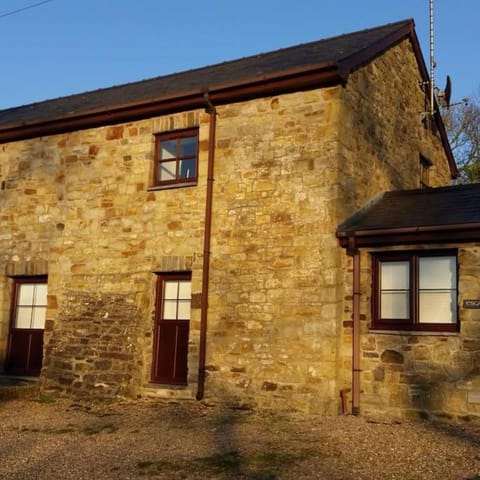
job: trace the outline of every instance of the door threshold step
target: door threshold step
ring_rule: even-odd
[[[186,387],[171,387],[152,385],[144,385],[141,391],[141,395],[145,397],[166,399],[170,399],[195,400],[195,392],[193,389]]]

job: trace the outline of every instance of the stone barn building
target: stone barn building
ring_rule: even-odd
[[[287,409],[326,414],[349,411],[400,416],[414,415],[473,416],[479,413],[480,316],[473,307],[479,296],[480,244],[478,234],[478,208],[462,218],[455,216],[472,197],[477,208],[479,200],[477,187],[430,188],[449,185],[457,171],[440,116],[429,114],[428,76],[412,21],[408,20],[207,67],[0,111],[0,364],[7,375],[39,376],[41,388],[78,398],[155,396],[231,402],[246,407]],[[427,212],[442,204],[432,227]]]

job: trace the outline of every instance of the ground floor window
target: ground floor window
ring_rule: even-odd
[[[396,329],[438,331],[458,331],[457,304],[457,251],[447,250],[438,251],[392,252],[373,253],[373,264],[372,327],[378,329]]]
[[[8,347],[6,363],[6,370],[11,373],[26,375],[39,375],[42,366],[43,354],[43,335],[45,323],[47,306],[47,277],[23,277],[14,279]]]
[[[188,344],[191,309],[191,273],[177,273],[173,274],[160,274],[157,279],[153,355],[151,382],[166,384],[186,385],[188,372]]]

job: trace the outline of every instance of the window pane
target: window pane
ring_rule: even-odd
[[[409,261],[381,261],[381,290],[404,290],[409,289]]]
[[[455,257],[421,257],[419,260],[419,289],[450,289],[455,288],[456,282],[456,261]]]
[[[190,300],[180,300],[178,306],[178,318],[184,320],[190,320]]]
[[[46,312],[46,308],[44,307],[38,307],[33,309],[33,316],[31,328],[38,329],[44,329],[45,324]]]
[[[47,304],[47,284],[37,284],[35,290],[35,299],[34,303],[35,305],[39,305],[46,306]]]
[[[184,160],[180,161],[180,171],[179,178],[192,178],[196,176],[196,160],[194,159],[187,159],[189,160]]]
[[[31,328],[32,311],[32,307],[17,307],[16,311],[15,328]]]
[[[419,299],[419,319],[420,323],[442,323],[449,324],[456,323],[456,315],[457,311],[456,300],[456,291],[444,291],[439,290],[437,291],[420,292]]]
[[[409,319],[409,291],[402,291],[400,292],[381,292],[381,300],[380,317],[383,319]]]
[[[191,282],[189,281],[183,281],[179,282],[179,298],[182,299],[190,299],[191,297]]]
[[[189,156],[195,156],[196,154],[196,146],[197,142],[196,137],[188,137],[181,139],[181,155],[182,157]]]
[[[163,141],[161,142],[160,155],[160,159],[165,159],[176,158],[176,140],[171,140],[167,141]]]
[[[159,164],[159,180],[162,181],[175,180],[176,176],[176,161],[171,161],[167,162],[163,162]]]
[[[176,319],[177,317],[177,301],[175,300],[164,300],[164,305],[163,318],[169,320]]]
[[[175,299],[175,301],[178,297],[178,281],[165,281],[164,284],[164,292],[163,294],[165,299]]]
[[[33,284],[20,284],[19,287],[19,293],[18,298],[17,305],[33,305],[34,303],[34,289],[35,285]]]

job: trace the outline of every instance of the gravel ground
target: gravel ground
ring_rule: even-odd
[[[148,400],[98,405],[76,404],[61,399],[51,403],[45,401],[15,400],[0,402],[0,478],[5,480],[94,479],[108,480],[145,479],[286,479],[405,479],[480,480],[480,425],[444,426],[424,423],[375,422],[361,417],[338,417],[298,416],[238,411],[195,403],[170,403]]]

